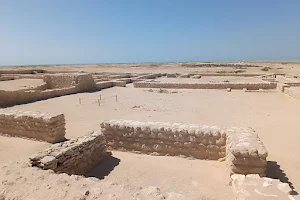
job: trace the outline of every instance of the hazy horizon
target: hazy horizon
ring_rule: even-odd
[[[1,1],[0,14],[1,30],[0,45],[0,66],[41,65],[67,65],[71,63],[78,65],[89,63],[101,64],[132,63],[192,62],[220,62],[257,61],[295,61],[300,60],[300,12],[300,1],[294,0],[289,1],[271,0],[260,1],[256,0],[244,2],[235,0],[223,1],[218,0],[204,1],[190,0],[186,1],[174,0],[175,1],[166,0],[140,1],[136,0],[96,1],[91,0],[85,1],[60,1],[56,0],[49,2],[33,0],[25,1],[19,0]]]

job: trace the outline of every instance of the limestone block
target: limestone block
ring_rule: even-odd
[[[140,151],[146,153],[151,153],[155,152],[161,155],[169,154],[170,155],[183,155],[200,158],[207,158],[212,157],[213,159],[217,159],[224,155],[225,150],[226,138],[221,135],[222,129],[215,126],[202,126],[190,124],[171,123],[159,122],[142,122],[127,120],[110,120],[101,123],[102,131],[106,136],[109,147],[113,149],[120,149],[130,151]],[[222,145],[224,149],[221,149]]]
[[[53,143],[59,142],[64,140],[65,132],[65,119],[63,114],[55,115],[47,113],[35,112],[30,111],[26,111],[10,110],[12,111],[4,110],[0,110],[0,133],[7,134],[15,136],[19,136],[37,139],[37,140],[41,140]]]
[[[295,199],[291,194],[290,196],[291,191],[292,191],[290,187],[287,183],[283,183],[281,182],[277,179],[273,179],[264,177],[260,177],[259,175],[250,174],[248,175],[234,174],[231,176],[232,182],[232,186],[237,200],[271,200],[276,199],[285,200],[291,200]]]
[[[44,150],[30,157],[30,162],[31,166],[36,166],[43,169],[50,169],[54,171],[59,173],[76,174],[83,174],[87,172],[98,164],[103,158],[106,154],[106,143],[105,136],[101,133],[97,132],[93,132],[88,135],[69,140],[61,143],[55,144]]]
[[[263,175],[264,177],[265,173],[267,163],[266,158],[268,153],[265,147],[253,129],[249,128],[243,128],[233,127],[226,130],[227,134],[226,149],[226,161],[229,167],[231,173],[247,174],[251,174],[253,173]]]

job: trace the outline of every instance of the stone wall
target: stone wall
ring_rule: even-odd
[[[260,177],[259,175],[255,174],[243,175],[235,174],[231,176],[232,180],[232,185],[235,196],[237,200],[266,200],[270,199],[291,200],[295,200],[295,198],[291,195],[289,195],[293,192],[288,183],[283,183],[282,181],[281,183],[279,179],[274,179],[266,177]]]
[[[129,121],[125,120],[117,121],[112,120],[101,124],[102,130],[107,139],[108,145],[114,149],[139,151],[145,153],[152,153],[154,152],[160,155],[182,155],[202,159],[212,159],[216,160],[225,156],[225,134],[221,132],[220,128],[213,126],[185,125],[181,124],[161,123]]]
[[[0,81],[6,81],[13,80],[16,79],[12,76],[1,76],[0,74]]]
[[[300,87],[284,87],[283,89],[283,93],[284,93],[294,98],[299,99],[300,99]]]
[[[136,79],[154,79],[158,77],[161,77],[163,75],[160,73],[154,73],[156,74],[151,74],[142,75],[140,76],[134,78]]]
[[[132,83],[132,79],[130,78],[126,78],[122,79],[118,79],[117,81],[125,81],[127,83],[125,84]]]
[[[0,107],[5,107],[20,104],[28,103],[47,99],[61,96],[70,94],[74,94],[78,92],[78,90],[74,85],[73,87],[58,89],[37,90],[24,90],[10,91],[6,91],[0,90]]]
[[[96,84],[91,74],[53,74],[51,75],[45,75],[43,80],[48,84],[48,87],[49,89],[66,88],[74,86],[77,88],[78,92],[82,92],[93,91],[96,89]]]
[[[113,81],[113,86],[122,87],[126,87],[126,81]]]
[[[242,174],[258,174],[265,177],[265,172],[267,163],[266,159],[268,155],[268,153],[265,147],[253,129],[249,128],[240,128],[234,127],[226,130],[227,139],[226,152],[226,161],[228,165],[231,174],[235,173]]]
[[[106,142],[105,137],[102,133],[94,132],[93,133],[80,137],[66,141],[61,143],[55,144],[44,150],[30,157],[30,162],[31,166],[36,166],[45,170],[50,169],[58,173],[66,173],[70,175],[72,174],[83,175],[98,165],[101,160],[106,156]]]
[[[99,90],[107,88],[113,87],[113,82],[111,81],[104,81],[102,82],[97,82],[96,85],[97,90]]]
[[[88,92],[95,91],[99,89],[99,85],[95,83],[91,75],[92,74],[56,74],[52,75],[47,75],[43,78],[46,83],[39,86],[30,90],[26,90],[8,91],[0,90],[0,107],[5,107],[20,104],[28,103],[40,100],[43,100],[56,97],[83,92]]]
[[[48,113],[44,113],[28,111],[14,111],[0,110],[0,133],[14,136],[18,136],[32,138],[53,143],[59,142],[65,140],[65,118],[63,114],[57,115],[53,115]]]
[[[181,89],[225,89],[229,88],[234,89],[240,89],[247,88],[248,90],[269,89],[276,89],[277,85],[277,83],[165,83],[145,82],[134,82],[134,87],[139,88],[160,88]]]
[[[0,70],[0,74],[35,74],[35,72],[40,73],[44,73],[48,72],[46,70],[36,69],[3,69],[5,70]]]
[[[231,173],[250,174],[254,173],[265,176],[267,151],[254,130],[250,128],[222,128],[215,126],[210,126],[189,124],[154,122],[141,122],[129,120],[111,120],[106,121],[101,124],[102,131],[106,137],[108,147],[118,150],[139,152],[158,155],[171,155],[184,156],[202,159],[217,159],[226,157],[226,160]]]

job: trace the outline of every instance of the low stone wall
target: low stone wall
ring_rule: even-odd
[[[105,135],[107,139],[108,145],[114,149],[139,151],[145,153],[151,153],[155,152],[160,155],[181,155],[201,159],[211,159],[215,160],[225,156],[225,134],[220,132],[220,128],[213,126],[214,127],[207,126],[189,125],[153,122],[142,122],[122,120],[123,121],[112,121],[101,123],[102,131]]]
[[[285,87],[282,89],[283,93],[284,93],[296,99],[300,99],[300,87]]]
[[[83,92],[92,91],[96,90],[96,84],[91,74],[80,74],[77,73],[73,74],[59,74],[45,75],[43,80],[47,83],[48,87],[48,88],[52,89],[65,88],[74,86],[77,88],[78,92]]]
[[[61,96],[66,95],[78,93],[78,89],[74,86],[73,87],[58,89],[37,90],[24,90],[10,91],[6,91],[0,90],[0,107],[5,107],[20,104],[28,103],[38,101]]]
[[[0,90],[0,107],[5,107],[20,104],[28,103],[40,100],[43,100],[56,97],[83,92],[95,91],[103,88],[101,84],[100,85],[95,83],[91,75],[91,74],[56,74],[52,75],[46,75],[44,78],[45,83],[41,85],[30,90],[26,90],[8,91]]]
[[[65,140],[65,118],[63,114],[57,115],[53,115],[48,113],[44,113],[28,111],[14,111],[0,110],[0,133],[14,136],[18,136],[32,138],[53,143],[59,142]]]
[[[291,200],[295,200],[295,198],[289,193],[293,192],[288,183],[282,183],[279,179],[275,179],[264,177],[260,177],[260,176],[256,174],[242,175],[235,174],[231,176],[232,180],[232,185],[235,196],[237,200],[265,200],[270,199]]]
[[[240,89],[247,88],[248,90],[269,89],[276,89],[277,85],[277,83],[165,83],[145,82],[135,82],[133,87],[140,88],[160,88],[181,89],[225,89],[229,88],[234,89]]]
[[[180,74],[173,73],[170,73],[166,74],[166,77],[169,78],[178,78],[176,77]]]
[[[111,81],[104,81],[102,82],[97,82],[96,85],[97,90],[99,90],[107,88],[113,87],[113,82]]]
[[[237,128],[233,127],[235,128],[230,128],[226,130],[227,139],[226,152],[226,161],[230,170],[231,174],[235,173],[242,174],[260,174],[261,176],[265,176],[265,172],[267,163],[266,159],[268,155],[268,153],[265,147],[253,129],[249,128]]]
[[[161,77],[162,76],[161,73],[157,73],[153,74],[150,74],[142,75],[134,78],[137,79],[154,79],[158,77]]]
[[[40,73],[44,73],[48,72],[46,70],[38,69],[7,69],[3,70],[0,70],[0,74],[35,74],[35,72]]]
[[[120,79],[116,81],[125,81],[127,83],[125,84],[132,83],[132,78],[123,78],[125,79]]]
[[[265,175],[266,165],[266,158],[268,154],[263,144],[253,129],[249,128],[220,128],[216,126],[211,126],[188,124],[153,122],[141,122],[129,120],[111,120],[106,121],[101,124],[102,131],[106,137],[108,147],[118,150],[142,152],[149,154],[186,156],[201,159],[210,159],[214,160],[226,157],[226,161],[231,173],[248,174],[256,174]]]
[[[45,170],[50,169],[58,173],[66,173],[70,175],[72,174],[83,175],[93,168],[99,164],[106,154],[106,142],[105,137],[102,133],[94,132],[93,133],[74,139],[53,145],[37,154],[30,157],[30,162],[31,166],[36,166]]]
[[[0,81],[6,81],[13,80],[16,79],[12,76],[1,76],[0,74]]]
[[[126,81],[113,81],[113,86],[122,87],[126,87]]]

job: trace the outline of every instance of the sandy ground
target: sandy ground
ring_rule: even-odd
[[[185,196],[185,199],[201,199],[201,197],[205,197],[213,199],[233,199],[233,194],[228,173],[224,173],[226,170],[225,162],[201,160],[189,160],[185,158],[160,156],[153,156],[138,154],[113,151],[113,155],[112,162],[105,161],[89,173],[88,176],[100,178],[104,177],[106,181],[116,181],[121,184],[129,184],[138,187],[143,187],[158,186],[163,193],[168,193],[175,192]],[[110,163],[115,163],[115,167],[107,176],[106,169],[112,168]],[[213,191],[222,191],[222,195]]]
[[[45,82],[41,79],[15,79],[17,80],[1,81],[0,82],[0,90],[13,91],[19,90],[22,89],[27,89],[38,86],[44,83]]]
[[[300,164],[300,152],[298,149],[299,138],[298,131],[300,128],[299,120],[300,112],[300,102],[289,97],[281,93],[275,92],[261,93],[263,92],[254,92],[248,93],[240,91],[233,91],[229,93],[224,91],[212,90],[176,90],[177,93],[159,93],[155,89],[153,93],[143,89],[116,87],[93,93],[84,93],[56,98],[24,105],[15,106],[8,109],[32,110],[46,112],[64,112],[67,122],[67,138],[72,138],[83,135],[92,130],[99,130],[101,122],[106,119],[131,119],[143,121],[164,121],[203,124],[223,126],[251,126],[256,130],[269,151],[269,155],[268,159],[273,167],[279,167],[286,175],[297,191],[300,187],[300,178],[299,174]],[[99,107],[97,100],[101,96],[102,99]],[[118,95],[118,103],[115,99],[115,95]],[[78,104],[81,97],[82,104]],[[275,174],[281,177],[285,175]]]

